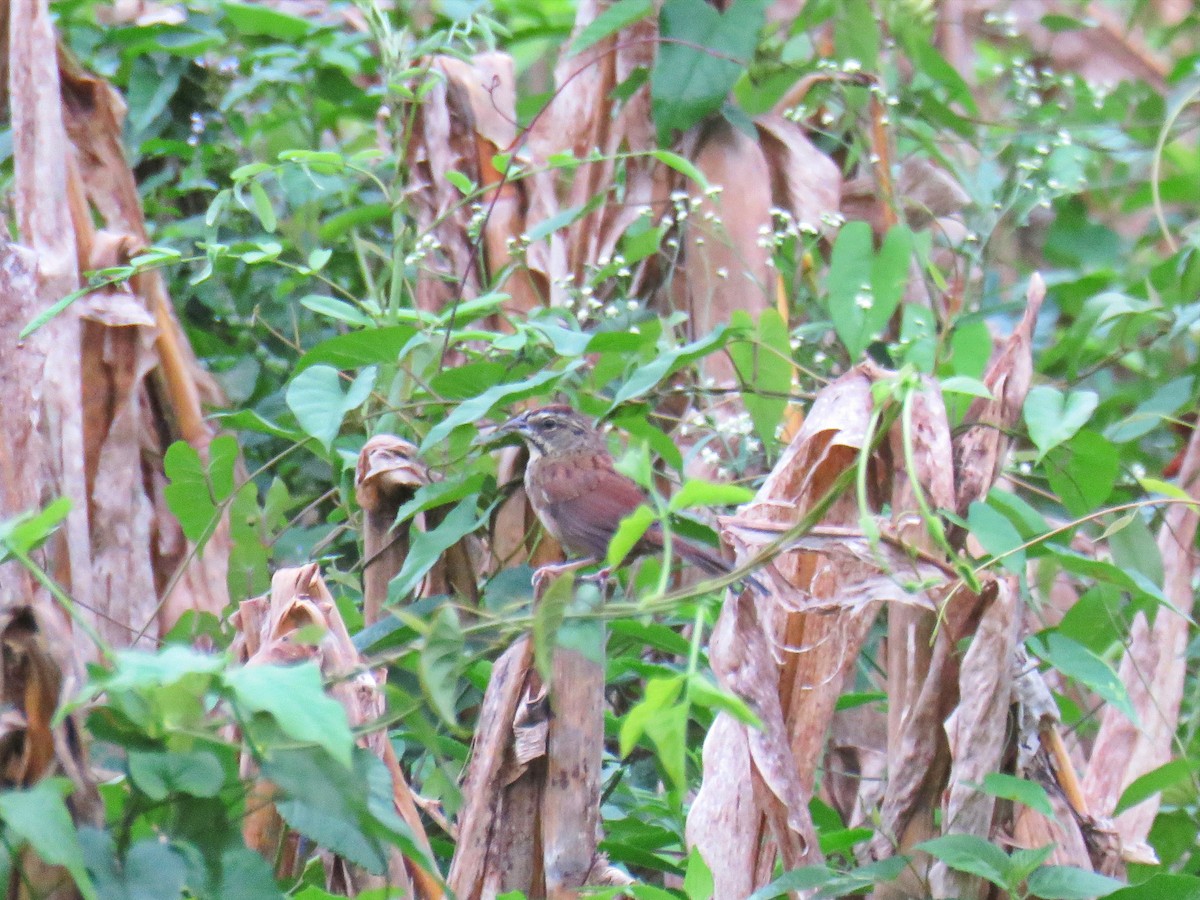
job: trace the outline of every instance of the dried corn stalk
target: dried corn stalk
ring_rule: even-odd
[[[150,273],[87,296],[20,343],[15,332],[80,285],[82,270],[125,263],[147,243],[136,185],[121,150],[122,102],[106,83],[83,72],[57,49],[45,2],[20,0],[0,8],[8,23],[8,95],[14,132],[15,210],[20,239],[27,249],[5,251],[9,281],[17,288],[0,323],[11,351],[0,355],[0,380],[9,402],[29,413],[9,421],[15,446],[23,450],[21,457],[0,457],[0,517],[12,516],[64,495],[73,502],[64,530],[47,545],[43,563],[112,645],[125,645],[168,629],[186,608],[219,612],[228,600],[225,584],[228,537],[223,525],[197,559],[162,499],[162,435],[183,438],[204,454],[213,434],[201,411],[201,396],[217,397],[186,343],[158,274]],[[77,653],[90,655],[87,638],[75,634]],[[93,214],[103,222],[104,231],[94,229]]]
[[[234,620],[239,632],[234,652],[245,665],[290,663],[308,659],[315,659],[325,677],[336,681],[329,690],[345,709],[352,729],[379,720],[386,707],[380,685],[381,673],[367,671],[315,563],[297,568],[279,570],[273,577],[270,595],[242,602]],[[394,849],[390,855],[387,876],[373,875],[323,850],[329,891],[354,892],[387,886],[402,887],[410,896],[440,899],[443,895],[438,879],[424,868],[428,861],[409,860]],[[296,835],[287,836],[282,818],[271,803],[273,788],[259,780],[244,825],[247,845],[271,859],[282,846],[285,851],[279,855],[281,873],[297,874],[304,861],[298,858]],[[385,731],[376,728],[358,741],[383,761],[392,777],[394,806],[430,860],[433,855],[413,796]],[[311,633],[316,628],[324,635],[317,644],[296,640],[297,632]],[[243,773],[249,776],[252,763],[243,758]]]

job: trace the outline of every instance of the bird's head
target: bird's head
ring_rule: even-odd
[[[551,456],[577,452],[608,452],[604,436],[594,427],[589,419],[565,405],[551,405],[529,410],[514,417],[499,427],[495,433],[495,438],[511,434],[518,435],[528,446],[532,459],[545,454]]]

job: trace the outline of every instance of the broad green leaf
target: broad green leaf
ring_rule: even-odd
[[[147,838],[136,842],[119,855],[112,835],[94,828],[80,828],[79,839],[87,866],[94,878],[100,897],[109,900],[159,900],[181,897],[187,884],[188,869],[183,856],[174,847],[155,838]]]
[[[714,883],[711,871],[697,848],[693,847],[688,857],[683,885],[683,889],[688,900],[709,900],[713,897]]]
[[[756,729],[763,729],[761,720],[740,697],[719,687],[700,674],[696,672],[687,679],[687,695],[690,702],[698,706],[724,712],[744,724]]]
[[[834,35],[834,40],[838,58],[845,63],[852,63],[869,73],[877,69],[880,40],[880,29],[871,3],[866,0],[842,0],[839,6]]]
[[[326,694],[320,672],[315,664],[308,662],[293,666],[253,665],[229,670],[224,678],[240,704],[250,711],[266,713],[273,717],[282,731],[295,740],[312,743],[322,748],[343,765],[349,766],[353,740],[345,710],[336,700]]]
[[[745,70],[756,48],[759,32],[764,25],[765,0],[736,0],[723,14],[703,0],[667,0],[660,12],[660,44],[651,77],[652,111],[661,144],[667,144],[673,131],[686,130],[720,109],[737,80]]]
[[[682,793],[687,791],[686,764],[688,717],[688,707],[685,702],[663,708],[658,714],[649,718],[644,725],[645,732],[654,744],[659,764],[676,790]]]
[[[242,35],[272,38],[285,44],[294,43],[307,36],[313,27],[307,20],[278,11],[272,7],[256,4],[232,2],[228,0],[222,4],[227,19]]]
[[[618,0],[595,17],[571,43],[568,52],[568,56],[574,56],[588,49],[611,35],[648,16],[653,12],[653,0]]]
[[[457,725],[457,701],[463,669],[467,661],[464,638],[457,614],[452,604],[445,604],[439,610],[432,622],[422,644],[419,659],[419,669],[421,682],[437,713],[449,724]]]
[[[1106,895],[1111,900],[1200,900],[1200,877],[1193,875],[1157,874],[1139,885],[1126,887]],[[1195,830],[1192,826],[1193,838]]]
[[[974,835],[962,834],[949,834],[920,843],[916,849],[924,850],[944,862],[953,869],[980,877],[1002,888],[1007,886],[1011,868],[1009,857],[998,847]]]
[[[1057,632],[1051,632],[1043,636],[1033,636],[1027,640],[1027,644],[1033,653],[1065,675],[1075,680],[1118,709],[1133,722],[1137,724],[1137,716],[1124,685],[1109,664],[1077,642]]]
[[[666,711],[677,704],[685,688],[685,678],[681,674],[669,677],[653,678],[646,682],[644,698],[632,707],[622,720],[619,735],[619,749],[621,757],[628,757],[653,720],[664,715]]]
[[[234,475],[238,450],[236,439],[228,435],[222,435],[211,442],[209,450],[210,464],[206,468],[197,451],[184,441],[177,441],[169,447],[164,457],[164,469],[169,481],[163,492],[169,508],[179,521],[184,534],[190,540],[202,546],[218,522],[224,502],[230,498],[234,489]]]
[[[781,897],[787,897],[795,892],[816,890],[828,884],[838,873],[823,865],[815,865],[787,871],[767,885],[755,891],[747,900],[774,900]]]
[[[345,301],[318,294],[309,294],[299,300],[300,305],[317,313],[333,319],[358,326],[367,327],[372,324],[372,319],[355,306]]]
[[[225,773],[220,762],[212,752],[205,750],[158,752],[150,752],[131,749],[128,753],[127,761],[130,777],[134,784],[153,801],[164,801],[173,793],[181,793],[199,797],[216,797],[224,783]]]
[[[669,375],[684,366],[723,346],[727,338],[725,326],[719,326],[707,335],[684,345],[661,350],[657,356],[647,364],[638,366],[633,373],[617,391],[611,402],[613,408],[644,395],[654,388]]]
[[[367,775],[371,764],[381,764],[367,751],[355,747],[352,760],[348,754],[344,764],[318,749],[310,747],[296,750],[279,750],[270,755],[263,766],[263,775],[283,791],[287,798],[276,802],[277,809],[288,825],[314,841],[318,846],[329,849],[373,873],[382,874],[387,868],[387,846],[374,822],[368,806],[369,786]]]
[[[426,531],[413,529],[409,552],[399,572],[393,577],[388,589],[389,604],[408,595],[447,549],[451,547],[467,534],[471,533],[486,521],[489,511],[477,512],[478,496],[470,495],[461,501],[450,511],[436,528]]]
[[[990,555],[997,557],[1003,556],[1002,565],[1010,571],[1020,573],[1025,568],[1025,550],[1013,552],[1024,543],[1022,537],[1009,519],[986,503],[976,501],[971,503],[968,513],[968,521],[971,532]]]
[[[1113,816],[1117,816],[1125,810],[1133,807],[1177,784],[1191,779],[1196,766],[1187,759],[1180,758],[1168,762],[1137,778],[1126,787],[1113,810]]]
[[[1045,789],[1035,782],[1002,773],[989,773],[984,779],[981,790],[992,796],[1018,802],[1048,817],[1052,817],[1054,813]]]
[[[1067,395],[1048,385],[1039,385],[1031,390],[1026,398],[1023,412],[1031,440],[1039,452],[1038,459],[1042,458],[1052,449],[1070,439],[1091,417],[1100,399],[1095,392],[1087,390],[1074,391]]]
[[[868,223],[861,221],[850,221],[840,229],[834,242],[826,284],[830,317],[838,336],[846,347],[852,360],[857,360],[870,339],[863,339],[866,329],[866,306],[874,303],[871,274],[874,260],[872,231]]]
[[[1172,416],[1182,407],[1192,400],[1194,377],[1189,375],[1171,381],[1156,390],[1150,397],[1138,404],[1134,411],[1125,419],[1105,429],[1105,437],[1115,443],[1124,443],[1143,436],[1162,425],[1164,418]]]
[[[967,376],[958,375],[941,380],[941,388],[944,393],[958,393],[992,400],[992,395],[984,382],[979,379]]]
[[[538,372],[520,381],[511,383],[502,382],[491,386],[480,394],[461,403],[431,429],[420,447],[424,452],[444,439],[457,427],[481,419],[494,407],[503,403],[511,403],[531,396],[582,366],[584,360],[579,358],[568,361],[561,369],[549,369]]]
[[[1090,429],[1081,429],[1074,437],[1045,455],[1043,464],[1052,488],[1072,515],[1085,516],[1103,504],[1111,494],[1120,466],[1118,450],[1114,444]]]
[[[61,866],[69,872],[85,900],[94,900],[97,896],[96,890],[84,867],[83,854],[71,816],[64,802],[64,793],[72,789],[69,780],[53,777],[42,780],[30,788],[0,792],[0,820],[10,832],[28,843],[35,853],[46,863]]]
[[[343,394],[341,373],[331,366],[315,365],[298,373],[289,384],[286,393],[286,401],[303,430],[317,439],[327,451],[339,432],[343,421],[348,412],[362,405],[373,389],[377,371],[376,367],[369,367],[361,371]]]
[[[691,161],[671,151],[663,149],[651,150],[649,155],[670,168],[685,176],[703,190],[707,190],[709,186],[706,177]],[[657,240],[654,245],[657,247]]]
[[[373,364],[395,364],[402,353],[417,334],[417,330],[407,324],[378,328],[368,328],[333,337],[314,346],[297,361],[293,371],[299,373],[314,365],[323,363],[338,369],[354,369]]]
[[[773,448],[776,444],[776,430],[787,408],[793,375],[792,352],[786,323],[778,311],[768,307],[761,314],[756,326],[752,323],[748,314],[741,310],[734,311],[731,321],[732,327],[755,334],[752,342],[734,341],[729,344],[727,351],[744,388],[742,397],[760,438],[766,447]]]
[[[1089,900],[1093,898],[1107,896],[1125,886],[1123,882],[1094,872],[1067,866],[1046,866],[1035,871],[1028,877],[1027,886],[1031,895],[1048,900]]]

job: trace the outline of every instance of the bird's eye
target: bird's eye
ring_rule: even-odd
[[[544,419],[543,422],[543,428],[548,429],[553,429],[558,426],[558,422],[553,419]]]

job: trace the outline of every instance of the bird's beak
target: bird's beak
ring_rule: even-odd
[[[525,414],[520,414],[499,425],[486,430],[481,429],[476,443],[483,445],[488,445],[499,442],[513,435],[520,435],[525,425]]]

